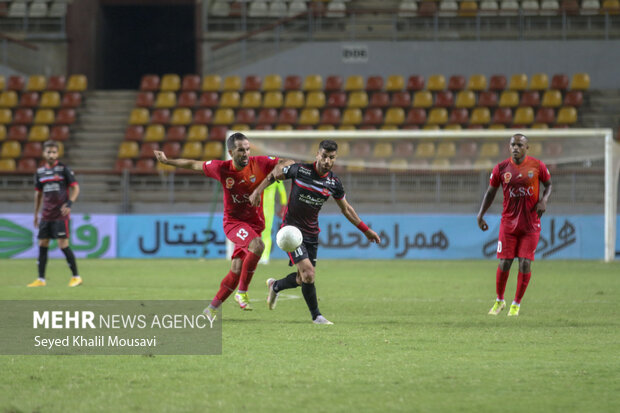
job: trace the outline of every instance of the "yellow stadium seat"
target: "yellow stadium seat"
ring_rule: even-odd
[[[262,104],[262,96],[260,92],[256,91],[245,91],[242,97],[241,104],[241,108],[260,108]]]
[[[347,78],[345,82],[344,89],[347,92],[364,90],[365,88],[363,76],[359,75],[352,75],[348,77]]]
[[[179,90],[181,85],[181,80],[179,74],[165,74],[162,78],[161,82],[160,91],[166,91],[175,92]]]
[[[0,172],[9,172],[14,171],[16,170],[16,166],[15,159],[0,159]]]
[[[456,156],[456,146],[454,142],[440,142],[437,147],[437,151],[436,156],[442,158],[451,158],[455,156]]]
[[[16,92],[14,91],[3,91],[0,95],[0,107],[3,108],[12,108],[18,105],[18,96]]]
[[[407,165],[407,160],[402,158],[396,158],[391,160],[390,159],[388,166],[391,171],[397,172],[401,172],[407,170],[408,164]]]
[[[450,165],[450,161],[448,159],[442,158],[436,158],[431,162],[431,166],[435,169],[449,169]]]
[[[363,159],[356,158],[354,159],[349,159],[346,164],[346,168],[347,172],[360,173],[365,171],[365,163]]]
[[[207,92],[220,92],[222,83],[221,76],[217,75],[205,75],[202,80],[201,90]]]
[[[348,100],[347,106],[351,108],[364,108],[368,106],[368,94],[364,91],[355,91],[350,94]]]
[[[506,125],[502,124],[493,124],[489,125],[488,129],[493,130],[501,130],[506,129]]]
[[[220,101],[219,107],[223,108],[239,108],[241,99],[239,92],[235,91],[227,91],[222,94]]]
[[[149,125],[146,129],[144,138],[144,142],[163,142],[165,135],[165,130],[164,126],[160,125]]]
[[[589,89],[590,83],[590,78],[588,74],[586,73],[577,73],[572,76],[571,84],[570,88],[572,89],[570,90],[585,90]]]
[[[499,107],[517,107],[519,104],[519,93],[513,90],[506,90],[501,93],[499,103]]]
[[[283,96],[281,92],[279,91],[270,91],[265,93],[263,105],[264,108],[277,108],[275,109],[282,107],[283,103]]]
[[[192,111],[188,108],[177,108],[173,111],[170,123],[172,125],[189,125],[192,121]]]
[[[233,123],[234,121],[234,111],[231,109],[218,109],[216,112],[213,120],[213,124],[218,125],[229,125]]]
[[[47,80],[45,76],[41,75],[31,75],[28,79],[26,86],[26,91],[35,91],[39,92],[45,90],[47,85]]]
[[[49,126],[45,125],[35,125],[29,129],[28,141],[39,142],[43,142],[49,139],[50,131]]]
[[[250,126],[246,124],[237,123],[232,125],[231,124],[230,130],[234,132],[237,132],[246,131],[250,130]]]
[[[470,124],[475,125],[485,125],[490,123],[491,117],[489,108],[485,107],[478,107],[473,110],[470,119]]]
[[[354,125],[349,125],[350,124],[346,125],[340,125],[338,128],[338,130],[344,130],[346,131],[355,130],[358,128]]]
[[[487,79],[485,75],[481,74],[474,74],[469,77],[468,82],[466,88],[468,90],[479,92],[487,89]]]
[[[202,157],[203,151],[202,143],[198,142],[186,142],[183,146],[182,151],[180,157],[188,159],[199,159]]]
[[[571,125],[577,122],[577,112],[575,108],[566,106],[568,107],[563,107],[559,110],[557,118],[556,123],[564,125],[564,124]]]
[[[323,91],[314,91],[308,93],[305,106],[308,108],[322,108],[324,107],[326,103],[326,99],[325,95]]]
[[[224,147],[223,142],[217,141],[210,141],[205,144],[204,147],[203,155],[202,159],[208,160],[213,159],[221,159],[224,154]]]
[[[391,142],[379,142],[374,145],[372,156],[376,159],[379,158],[389,158],[392,156],[393,152],[393,147]]]
[[[335,130],[335,129],[334,125],[330,125],[324,124],[323,125],[319,125],[317,128],[317,130],[326,131],[331,131]],[[340,153],[340,146],[339,148],[339,155]]]
[[[172,108],[177,105],[176,94],[170,91],[162,91],[157,94],[156,100],[154,104],[155,108]]]
[[[6,127],[5,125],[0,125],[0,141],[4,141],[5,140],[7,136],[7,132]]]
[[[513,122],[518,125],[530,125],[534,120],[534,110],[530,107],[519,107],[516,111],[515,116]]]
[[[401,75],[389,75],[386,81],[385,88],[386,92],[393,92],[402,91],[404,88],[405,84],[404,77]]]
[[[447,123],[448,117],[448,113],[446,108],[434,108],[431,109],[427,120],[427,124],[432,125],[442,125]]]
[[[226,91],[237,91],[241,90],[242,83],[241,78],[240,76],[228,76],[224,79],[223,86],[223,90]]]
[[[432,142],[423,141],[418,144],[415,150],[415,155],[413,155],[417,158],[431,158],[435,156],[435,144]]]
[[[4,75],[0,75],[0,90],[4,90],[6,86],[6,80]]]
[[[19,158],[21,155],[21,144],[16,141],[4,141],[2,145],[0,156],[0,158],[6,159],[7,158]]]
[[[560,91],[556,90],[547,90],[543,95],[541,106],[546,107],[558,107],[562,105],[562,95]]]
[[[486,142],[481,145],[479,154],[480,158],[494,158],[500,155],[499,144],[495,142]]]
[[[446,88],[446,80],[444,75],[438,74],[434,74],[429,77],[427,84],[427,89],[431,91],[436,91],[445,90]]]
[[[148,123],[149,121],[150,115],[148,109],[144,108],[134,108],[131,112],[129,122],[130,125],[144,125]]]
[[[189,129],[188,134],[187,141],[203,141],[207,140],[208,134],[208,129],[206,125],[192,125]]]
[[[138,157],[140,152],[138,143],[134,141],[123,141],[119,148],[118,154],[118,158],[123,159],[132,159]]]
[[[433,106],[433,98],[431,92],[425,90],[423,91],[418,91],[414,93],[413,103],[412,106],[416,108],[429,108]]]
[[[444,128],[446,130],[462,130],[462,126],[459,124],[447,124],[449,125],[445,125]]]
[[[493,168],[494,164],[494,162],[487,158],[478,158],[480,159],[476,159],[473,165],[476,169],[484,169],[489,170]]]
[[[284,103],[284,107],[291,108],[303,108],[305,104],[304,92],[297,90],[292,90],[287,92],[286,93]]]
[[[462,1],[460,2],[459,3],[459,10],[458,14],[459,16],[468,17],[472,17],[476,16],[478,9],[478,3],[475,1]]]
[[[526,74],[520,73],[522,74],[513,74],[510,79],[508,87],[509,90],[513,90],[522,91],[527,89],[528,83],[528,78]]]
[[[396,125],[385,124],[380,127],[381,130],[399,130],[399,127]]]
[[[302,89],[305,91],[314,91],[323,90],[323,79],[321,75],[316,74],[312,74],[305,77]]]
[[[69,77],[67,82],[66,91],[71,92],[84,92],[87,88],[87,79],[85,75],[81,74],[74,74]]]
[[[532,123],[531,129],[549,129],[549,126],[545,123],[534,123],[533,125]]]
[[[289,131],[294,129],[293,128],[292,125],[286,124],[278,124],[280,125],[276,125],[275,130],[285,131]]]
[[[361,123],[362,119],[362,114],[361,109],[357,108],[349,108],[345,110],[343,114],[341,123],[344,125],[358,125]]]
[[[463,90],[459,91],[456,97],[455,106],[457,108],[472,108],[476,105],[476,100],[475,93],[471,90]]]
[[[404,122],[405,118],[405,112],[403,108],[395,107],[390,107],[386,112],[384,123],[387,125],[400,125]]]
[[[53,91],[47,91],[42,94],[41,99],[39,106],[42,108],[55,108],[59,107],[61,102],[61,98],[59,92]]]
[[[12,111],[9,109],[0,109],[0,124],[8,124],[12,122]]]
[[[530,142],[529,144],[528,155],[535,157],[538,157],[542,155],[542,144],[539,142]]]
[[[314,108],[307,108],[302,110],[299,119],[299,124],[302,125],[316,125],[319,121],[320,116],[319,113],[318,109]]]
[[[549,79],[546,73],[537,73],[532,76],[530,83],[529,90],[539,90],[537,91],[545,90],[549,88]]]
[[[53,110],[51,109],[38,109],[35,114],[34,120],[33,123],[36,124],[53,124],[55,120],[55,115]]]
[[[276,74],[270,74],[265,77],[263,83],[262,87],[263,91],[267,92],[270,91],[280,91],[282,88],[282,79],[280,75]]]

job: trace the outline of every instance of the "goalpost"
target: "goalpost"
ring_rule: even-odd
[[[355,205],[370,205],[375,212],[440,212],[475,213],[488,183],[489,172],[497,162],[509,157],[508,146],[509,138],[516,133],[522,133],[528,137],[530,148],[529,154],[545,162],[550,170],[554,186],[551,209],[555,212],[604,215],[604,259],[608,262],[615,259],[616,223],[620,166],[620,143],[614,140],[612,129],[575,129],[529,130],[506,129],[502,130],[337,130],[241,131],[249,138],[252,145],[252,155],[273,155],[303,161],[313,161],[321,139],[334,139],[339,145],[335,172],[343,181],[345,188],[355,188]]]

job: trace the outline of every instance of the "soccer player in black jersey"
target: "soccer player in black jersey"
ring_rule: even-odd
[[[58,156],[58,144],[52,140],[44,142],[43,156],[46,163],[35,172],[35,179],[34,226],[39,228],[38,238],[39,242],[38,273],[38,279],[27,285],[30,287],[41,287],[46,285],[45,275],[48,253],[49,239],[58,239],[58,245],[65,257],[73,275],[69,284],[70,288],[82,285],[82,280],[78,273],[75,256],[69,245],[69,224],[71,208],[79,194],[79,186],[72,171],[65,165],[57,160]],[[41,220],[39,223],[39,212],[43,204]]]
[[[306,164],[286,162],[279,165],[266,177],[250,196],[250,201],[254,206],[259,206],[262,191],[275,180],[292,179],[291,192],[282,225],[292,225],[300,229],[303,235],[303,244],[289,255],[291,265],[297,265],[297,270],[279,280],[271,278],[267,280],[269,291],[267,301],[270,309],[275,308],[277,297],[280,291],[301,285],[303,295],[315,324],[334,324],[321,315],[319,310],[314,282],[319,230],[318,215],[325,201],[332,195],[343,215],[354,225],[372,242],[380,243],[380,237],[361,220],[351,205],[346,201],[344,189],[339,179],[331,170],[337,156],[337,143],[332,140],[324,140],[320,143],[315,162]]]

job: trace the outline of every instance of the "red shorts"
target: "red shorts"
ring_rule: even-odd
[[[255,238],[260,237],[262,230],[258,231],[249,224],[236,221],[228,224],[223,228],[226,236],[235,246],[232,256],[232,258],[239,258],[243,259],[247,253],[247,248],[250,242]]]
[[[540,236],[540,232],[520,233],[516,234],[512,233],[506,233],[501,225],[500,226],[497,251],[497,258],[502,259],[513,259],[517,257],[534,260],[535,252]]]

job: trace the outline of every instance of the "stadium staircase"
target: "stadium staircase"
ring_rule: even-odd
[[[587,93],[589,97],[582,108],[581,123],[581,127],[611,127],[618,131],[620,124],[620,90],[614,89],[608,90],[591,90]]]

